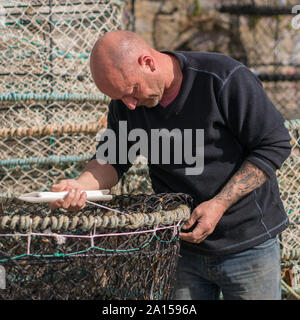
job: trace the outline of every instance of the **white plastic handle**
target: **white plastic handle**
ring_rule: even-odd
[[[63,199],[68,193],[70,191],[64,191],[62,192],[35,192],[27,193],[22,195],[17,199],[24,201],[34,203],[40,203],[51,202],[59,199]],[[85,191],[87,195],[87,200],[92,201],[108,201],[113,199],[112,195],[108,194],[110,190],[88,190],[90,191]]]

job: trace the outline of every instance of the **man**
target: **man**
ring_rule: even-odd
[[[280,252],[276,236],[288,226],[288,219],[281,202],[275,172],[289,155],[291,150],[289,133],[284,126],[284,119],[267,97],[259,80],[243,64],[222,54],[197,52],[159,52],[150,47],[147,43],[134,33],[126,31],[115,31],[106,34],[95,43],[90,59],[91,72],[96,85],[100,91],[112,98],[108,115],[108,128],[120,136],[120,121],[126,121],[128,130],[140,128],[145,130],[150,137],[153,129],[179,129],[180,133],[189,130],[192,134],[189,140],[183,140],[183,144],[191,144],[193,154],[203,150],[204,164],[201,170],[187,174],[187,168],[192,169],[190,162],[148,163],[152,186],[155,192],[184,192],[193,196],[196,205],[180,236],[182,241],[174,299],[218,299],[221,290],[225,299],[280,299]],[[52,203],[52,208],[61,207],[71,210],[83,209],[86,198],[85,190],[110,188],[116,184],[124,172],[129,169],[131,163],[105,163],[97,160],[96,154],[77,180],[64,180],[53,186],[52,191],[71,190],[64,199]],[[197,143],[195,133],[200,129],[204,130],[203,145]],[[98,151],[105,142],[100,141]],[[120,147],[117,140],[116,151]],[[151,147],[147,156],[151,157]]]

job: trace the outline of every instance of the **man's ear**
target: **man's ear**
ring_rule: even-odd
[[[155,63],[153,57],[152,57],[148,55],[142,55],[138,58],[138,62],[141,67],[149,70],[153,72],[154,71],[156,70]]]

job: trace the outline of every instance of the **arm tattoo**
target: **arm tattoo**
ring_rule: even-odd
[[[215,198],[215,199],[223,202],[228,208],[239,200],[244,196],[262,185],[269,177],[261,170],[253,164],[251,162],[245,161],[240,168],[233,176],[223,188],[219,194]]]

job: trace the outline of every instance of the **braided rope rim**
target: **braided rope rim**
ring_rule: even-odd
[[[60,231],[91,230],[94,228],[100,228],[100,227],[109,229],[124,228],[135,229],[160,225],[169,225],[181,221],[186,221],[190,215],[190,208],[185,205],[180,205],[174,210],[164,211],[164,210],[147,214],[139,212],[128,215],[117,214],[112,211],[108,211],[103,215],[91,215],[69,216],[65,214],[61,214],[57,216],[51,215],[44,217],[37,215],[23,215],[17,214],[12,216],[6,215],[0,217],[0,230],[11,231],[41,231],[49,228],[52,231]]]
[[[101,128],[106,127],[106,116],[102,116],[98,122],[75,124],[54,125],[50,124],[45,126],[37,126],[29,128],[4,128],[0,129],[0,137],[3,138],[11,137],[15,137],[22,138],[20,137],[40,136],[38,137],[56,134],[60,135],[63,134],[70,134],[79,133],[90,134],[94,134],[98,133]]]

